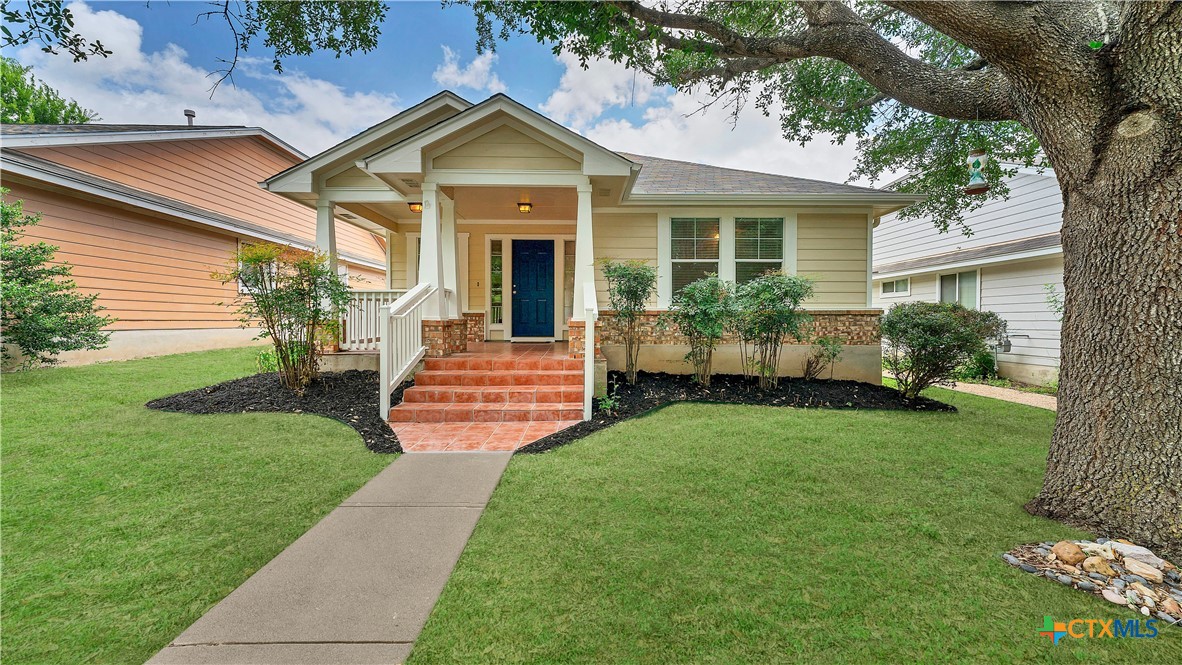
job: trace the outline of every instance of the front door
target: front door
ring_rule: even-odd
[[[554,250],[555,244],[553,240],[512,240],[512,336],[554,338]]]

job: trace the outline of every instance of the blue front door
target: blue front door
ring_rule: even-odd
[[[512,337],[554,337],[554,240],[512,240]]]

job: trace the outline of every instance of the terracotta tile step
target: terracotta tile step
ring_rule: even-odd
[[[582,420],[582,405],[570,403],[500,404],[479,403],[471,404],[458,403],[444,404],[422,403],[403,403],[391,409],[389,419],[392,423],[491,422],[516,422]]]
[[[412,386],[403,393],[403,403],[506,403],[521,404],[544,403],[573,403],[581,405],[583,398],[583,390],[581,386],[457,386]]]
[[[528,371],[581,371],[584,367],[583,360],[578,358],[549,357],[541,358],[509,358],[462,357],[428,358],[424,360],[424,368],[429,371],[488,371],[505,372]]]
[[[537,387],[548,386],[583,386],[583,373],[579,371],[542,371],[520,372],[468,370],[421,370],[414,375],[415,386],[463,386],[468,387],[501,386]]]

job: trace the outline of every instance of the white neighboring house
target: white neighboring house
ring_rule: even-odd
[[[1060,191],[1054,174],[1049,168],[1041,174],[1032,169],[1021,169],[1009,182],[1010,198],[991,201],[964,218],[973,235],[967,236],[955,229],[941,234],[929,219],[899,220],[896,215],[886,216],[873,233],[873,306],[888,309],[894,304],[907,301],[958,302],[966,306],[996,312],[1008,322],[1011,351],[997,354],[1000,375],[1025,383],[1042,384],[1058,379],[1060,324],[1047,302],[1046,285],[1051,284],[1062,295],[1063,257],[1059,234],[1063,207]]]

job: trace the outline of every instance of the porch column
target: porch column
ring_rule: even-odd
[[[317,205],[316,240],[316,249],[320,252],[327,255],[329,267],[333,274],[337,274],[337,253],[335,227],[335,203],[331,201],[319,201]]]
[[[585,307],[584,296],[585,284],[594,282],[595,276],[592,219],[591,186],[589,182],[577,186],[577,210],[573,305],[572,320],[585,321]]]
[[[440,234],[440,217],[437,199],[437,186],[433,183],[422,183],[422,202],[423,206],[420,241],[419,282],[430,284],[436,288],[436,292],[424,302],[424,319],[433,320],[443,319],[447,317],[444,301],[443,251]]]
[[[394,256],[393,242],[397,235],[394,231],[386,230],[385,235],[385,290],[394,290],[392,269]]]
[[[457,243],[457,236],[455,226],[454,201],[440,192],[439,199],[441,218],[441,232],[443,268],[443,281],[445,288],[451,291],[452,295],[447,301],[446,319],[460,319],[460,298]]]

